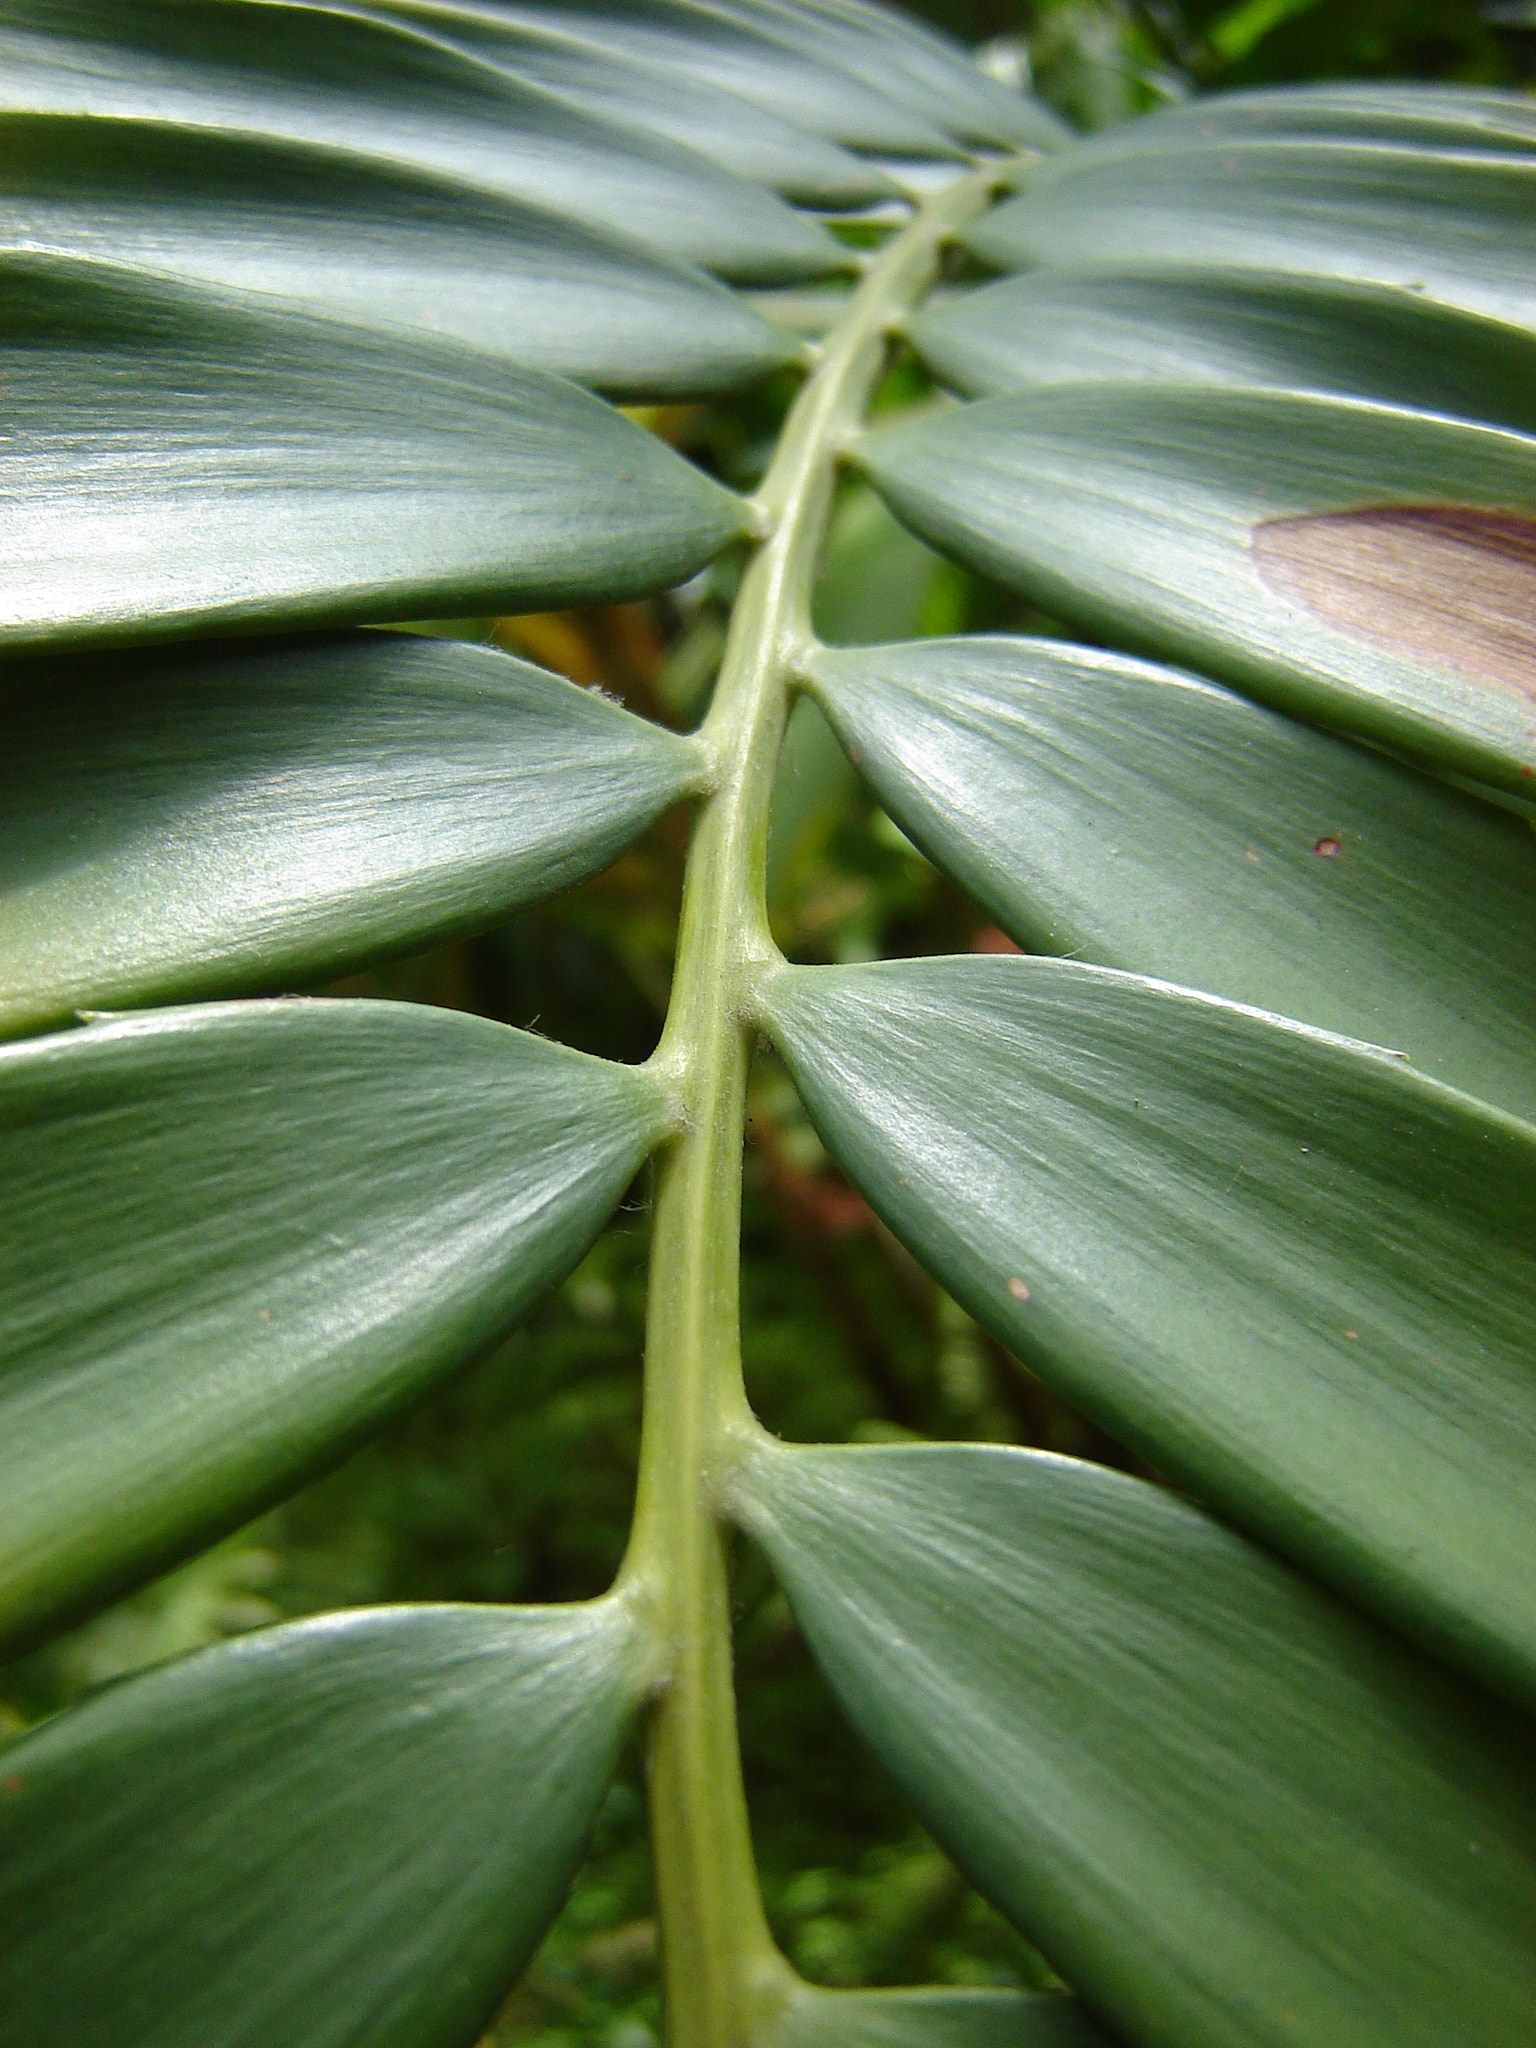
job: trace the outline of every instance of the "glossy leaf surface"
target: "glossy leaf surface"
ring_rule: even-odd
[[[508,611],[638,594],[681,581],[746,527],[748,508],[651,436],[576,386],[438,342],[284,313],[108,266],[21,253],[0,258],[0,371],[7,393],[7,441],[0,453],[0,645],[99,642],[175,632]]]
[[[516,361],[633,397],[689,396],[737,384],[794,359],[793,345],[725,288],[695,271],[571,220],[411,170],[341,151],[171,123],[12,113],[0,128],[6,187],[0,194],[0,246],[42,247],[237,289],[275,294],[368,326],[412,325]]]
[[[858,458],[895,511],[925,539],[1018,589],[1055,614],[1167,658],[1187,661],[1291,712],[1346,728],[1447,769],[1529,794],[1536,749],[1536,438],[1425,414],[1326,397],[1126,381],[1048,389],[982,401],[866,438]]]
[[[640,1688],[634,1626],[617,1601],[534,1609],[456,1606],[361,1610],[267,1630],[110,1686],[6,1750],[0,1768],[0,1996],[5,2040],[167,2048],[255,2048],[279,2041],[297,2048],[471,2048],[558,1908],[584,1846]]]
[[[829,1992],[800,1987],[770,2037],[775,2048],[1113,2048],[1110,2041],[1073,1998],[984,1989],[935,1989]]]
[[[1165,985],[1097,968],[1010,956],[783,971],[766,985],[765,1016],[825,1142],[894,1230],[980,1320],[1066,1397],[1210,1501],[1514,1694],[1536,1700],[1536,1375],[1529,1306],[1536,1297],[1536,1128],[1427,1080],[1380,1052]]]
[[[1092,137],[1094,153],[1207,143],[1220,145],[1229,140],[1309,138],[1490,151],[1536,151],[1536,110],[1520,91],[1451,84],[1350,79],[1321,80],[1220,94],[1159,111],[1120,130]]]
[[[1415,1067],[1526,1117],[1536,1116],[1536,838],[1526,824],[1387,760],[1183,674],[1057,641],[977,637],[817,652],[811,686],[892,817],[1024,947],[1150,974],[1406,1052]]]
[[[1414,293],[1338,280],[1168,268],[1133,272],[1036,271],[957,296],[913,322],[912,340],[935,373],[962,393],[980,396],[1089,379],[1134,379],[1318,391],[1457,415],[1468,420],[1536,432],[1536,333],[1434,305]]]
[[[0,96],[14,110],[135,117],[244,132],[353,150],[596,223],[741,282],[781,283],[846,267],[846,255],[820,225],[751,183],[641,127],[608,121],[552,93],[524,85],[442,41],[361,10],[300,4],[300,0],[220,0],[190,7],[179,0],[39,0],[0,19]]]
[[[375,634],[14,664],[0,679],[0,712],[8,742],[0,767],[0,1032],[66,1021],[74,1010],[315,981],[384,954],[492,922],[515,906],[550,895],[607,866],[640,831],[701,781],[701,759],[690,744],[524,661],[461,642]]]
[[[253,1514],[491,1342],[583,1253],[667,1123],[667,1108],[651,1078],[476,1018],[409,1005],[325,1001],[235,1004],[148,1013],[0,1048],[0,1497],[0,1609],[7,1635],[25,1634],[159,1567]]]
[[[1022,149],[1056,148],[1071,136],[1065,124],[1040,101],[1002,86],[975,63],[970,52],[928,23],[890,7],[866,5],[863,0],[707,0],[711,10],[751,27],[759,24],[815,62],[837,61],[853,76],[876,86],[886,98],[933,122],[959,141],[991,148]]]
[[[1536,1785],[1528,1724],[1166,1492],[1101,1468],[999,1446],[759,1449],[736,1480],[741,1518],[767,1551],[802,1628],[842,1702],[931,1828],[971,1876],[1130,2041],[1168,2048],[1450,2048],[1467,2040],[1521,2048],[1536,1996]]]
[[[1528,325],[1536,320],[1536,152],[1507,153],[1305,140],[1254,141],[1225,137],[1214,143],[1062,154],[1031,173],[1021,194],[979,222],[966,239],[977,254],[1005,269],[1040,263],[1096,267],[1171,262],[1271,273],[1289,271],[1412,288],[1431,299]]]
[[[642,125],[800,203],[834,209],[869,205],[891,196],[895,189],[873,164],[755,103],[678,68],[609,49],[598,41],[509,17],[503,7],[480,0],[391,0],[379,11],[427,30],[515,77],[563,95],[605,117]]]
[[[961,153],[936,120],[894,100],[839,60],[838,50],[819,40],[811,50],[769,7],[752,7],[745,16],[696,0],[497,0],[497,12],[513,21],[556,30],[618,54],[647,61],[736,94],[817,135],[849,147],[900,156],[958,157]]]

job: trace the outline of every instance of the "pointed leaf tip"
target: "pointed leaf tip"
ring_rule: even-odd
[[[6,1640],[30,1639],[248,1519],[500,1336],[531,1301],[577,1262],[670,1120],[670,1105],[651,1077],[467,1015],[407,1005],[331,1000],[218,1005],[137,1015],[0,1048],[0,1600]]]
[[[66,1022],[73,1010],[309,984],[384,955],[481,926],[599,871],[669,806],[700,784],[698,747],[549,672],[492,649],[426,636],[368,633],[13,662],[0,679],[0,718],[8,737],[0,777],[0,1034]]]
[[[1407,1052],[1415,1067],[1522,1116],[1536,1117],[1536,840],[1522,820],[1385,758],[1184,673],[1056,640],[983,636],[816,652],[809,684],[894,819],[1025,948],[1130,969]]]
[[[891,1227],[973,1313],[1050,1384],[1203,1498],[1516,1700],[1536,1704],[1536,1390],[1528,1311],[1536,1293],[1536,1127],[1431,1081],[1381,1051],[1165,984],[1058,960],[977,956],[779,972],[765,987],[764,1017],[827,1146]]]
[[[11,647],[111,642],[174,634],[512,611],[644,594],[680,581],[750,529],[749,507],[659,441],[578,386],[404,331],[352,327],[108,265],[14,251],[0,257],[0,374],[6,382],[9,433],[0,457],[0,644]]]
[[[68,2041],[76,2048],[338,2047],[365,2038],[377,2048],[472,2048],[556,1911],[580,1857],[641,1688],[637,1639],[629,1612],[613,1599],[571,1608],[424,1607],[365,1610],[274,1628],[118,1682],[6,1748],[0,1781],[0,2029],[8,2042]]]
[[[1204,2048],[1433,2048],[1525,2048],[1536,1997],[1536,1776],[1528,1724],[1160,1487],[1050,1455],[981,1444],[792,1449],[763,1442],[732,1481],[737,1516],[766,1552],[810,1645],[846,1711],[956,1861],[1127,2041]]]

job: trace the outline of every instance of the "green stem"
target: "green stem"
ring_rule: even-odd
[[[769,530],[743,576],[704,740],[717,766],[713,791],[702,807],[688,856],[672,1002],[654,1065],[680,1094],[685,1128],[659,1160],[648,1318],[644,1424],[635,1520],[623,1580],[654,1616],[665,1654],[649,1725],[649,1787],[669,2048],[734,2048],[759,2034],[794,1982],[768,1933],[752,1854],[735,1723],[726,1538],[715,1509],[715,1484],[737,1431],[750,1424],[740,1363],[738,1278],[742,1145],[752,1030],[745,1017],[754,979],[777,955],[768,930],[764,882],[768,811],[792,677],[811,641],[810,597],[834,488],[839,449],[858,425],[884,366],[891,328],[929,287],[945,243],[986,205],[999,180],[991,169],[964,176],[924,205],[882,251],[825,341],[818,367],[794,403],[759,498]]]

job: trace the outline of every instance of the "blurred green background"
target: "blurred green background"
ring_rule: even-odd
[[[345,1604],[421,1599],[556,1601],[598,1593],[624,1547],[637,1453],[648,1217],[643,1180],[578,1271],[529,1323],[468,1375],[279,1511],[60,1642],[0,1672],[0,1738],[132,1667],[269,1621]],[[753,1080],[743,1235],[744,1353],[751,1397],[768,1427],[796,1439],[994,1438],[1129,1464],[1119,1449],[1048,1393],[929,1282],[830,1166],[779,1066],[761,1056]],[[769,1914],[784,1950],[807,1978],[827,1984],[1046,1984],[1046,1967],[962,1881],[842,1725],[760,1560],[744,1553],[735,1582],[743,1755]],[[1463,0],[1118,0],[934,0],[915,11],[988,50],[991,65],[1034,84],[1077,126],[1102,127],[1198,89],[1344,74],[1522,84],[1536,72],[1536,31],[1501,25]],[[476,1010],[618,1060],[645,1058],[664,1011],[688,819],[675,813],[597,881],[490,934],[346,982],[344,990]],[[803,706],[790,723],[776,795],[770,856],[771,906],[780,943],[794,959],[837,960],[1007,945],[871,803],[816,713]],[[590,1859],[560,1920],[494,2029],[494,2042],[550,2048],[650,2048],[660,2016],[638,1747],[602,1812]],[[700,716],[719,653],[736,566],[725,562],[672,598],[590,614],[475,622],[453,629],[496,640],[679,728]],[[838,504],[817,605],[818,631],[842,643],[1052,623],[939,559],[901,531],[861,485]],[[738,486],[756,483],[793,387],[788,381],[727,404],[649,414],[653,427]],[[880,402],[922,396],[920,372],[899,363]]]

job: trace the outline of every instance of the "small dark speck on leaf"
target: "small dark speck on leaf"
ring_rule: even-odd
[[[1330,859],[1336,858],[1342,851],[1341,840],[1332,836],[1322,836],[1314,842],[1313,851],[1319,858]]]
[[[1359,1341],[1359,1333],[1353,1329],[1346,1329],[1344,1333],[1346,1339],[1353,1341]]]
[[[1245,856],[1248,861],[1255,864],[1260,864],[1262,858],[1256,848],[1249,846],[1245,848]]]
[[[8,1796],[20,1793],[22,1786],[22,1778],[18,1775],[12,1774],[0,1781],[0,1786]]]
[[[267,1307],[263,1307],[258,1310],[258,1319],[264,1322],[269,1322],[272,1317],[272,1310]]]
[[[1017,1277],[1011,1277],[1007,1283],[1007,1290],[1011,1297],[1020,1302],[1027,1302],[1030,1298],[1030,1290],[1023,1280]]]

